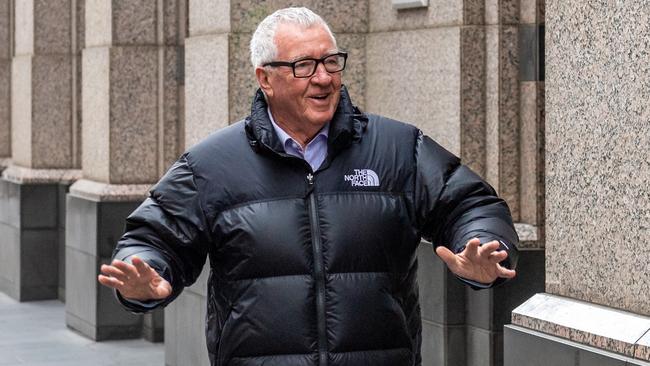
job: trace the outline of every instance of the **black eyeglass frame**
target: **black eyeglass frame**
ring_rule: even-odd
[[[292,62],[284,61],[276,61],[268,62],[262,65],[263,67],[270,66],[272,67],[287,66],[292,68],[293,76],[297,78],[308,78],[314,75],[320,63],[324,65],[328,73],[335,73],[340,72],[344,70],[346,66],[348,53],[342,51],[327,55],[319,59],[311,58],[302,58],[298,60]],[[303,76],[297,76],[296,74],[295,65],[300,62],[309,61],[315,61],[315,63],[312,71],[310,74]],[[343,57],[343,64],[341,69],[336,71],[329,71],[325,65],[324,61],[332,56],[336,56]]]

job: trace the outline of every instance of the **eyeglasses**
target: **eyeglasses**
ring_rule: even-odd
[[[299,78],[304,78],[311,77],[315,73],[319,63],[323,64],[326,70],[330,73],[334,73],[339,72],[345,69],[347,54],[346,52],[337,52],[339,53],[331,54],[319,59],[309,58],[304,58],[293,62],[279,61],[274,61],[263,64],[262,66],[269,66],[273,67],[288,66],[292,68],[294,77]]]

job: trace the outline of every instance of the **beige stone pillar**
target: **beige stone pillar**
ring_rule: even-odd
[[[82,84],[83,145],[82,166],[83,178],[73,185],[67,197],[66,259],[70,265],[66,269],[66,285],[70,289],[66,305],[66,325],[95,340],[138,337],[144,332],[147,339],[158,340],[162,338],[162,311],[144,318],[123,311],[114,298],[112,291],[98,284],[96,279],[100,265],[109,261],[114,247],[124,229],[124,220],[143,200],[151,184],[155,183],[182,151],[183,139],[182,111],[183,49],[186,4],[184,0],[126,1],[87,0],[85,10],[86,40],[82,58],[83,79]]]
[[[11,61],[13,54],[13,1],[5,1],[0,4],[0,173],[8,165],[11,155],[11,100],[10,96],[11,88]]]
[[[0,289],[18,300],[31,300],[64,297],[62,275],[64,266],[62,246],[65,222],[62,215],[65,206],[64,197],[70,183],[79,176],[80,152],[79,91],[80,72],[78,62],[79,51],[83,43],[82,0],[55,1],[33,0],[18,0],[9,2],[10,22],[13,26],[13,56],[11,62],[11,82],[2,86],[2,94],[6,96],[8,84],[11,91],[11,105],[0,109],[5,114],[10,110],[11,152],[12,162],[3,172],[0,181],[0,198],[3,214],[0,218],[0,235],[2,239],[0,271]],[[8,146],[3,144],[2,151],[6,154]]]

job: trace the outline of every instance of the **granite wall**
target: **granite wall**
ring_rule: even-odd
[[[650,67],[650,6],[649,2],[547,0],[546,15],[548,27],[546,38],[546,96],[547,118],[545,129],[546,163],[545,175],[546,185],[546,293],[534,295],[512,313],[512,324],[506,330],[506,366],[530,362],[559,365],[647,365],[650,358],[647,336],[650,332],[650,252],[646,243],[650,235],[650,132]],[[532,353],[522,350],[533,349]]]
[[[650,247],[645,244],[650,236],[650,70],[650,4],[646,2],[626,2],[592,1],[588,5],[580,1],[562,1],[548,0],[547,74],[549,82],[546,101],[548,110],[546,138],[547,160],[546,174],[547,188],[547,247],[546,292],[593,302],[650,316]]]
[[[0,173],[8,164],[8,160],[11,155],[11,99],[10,95],[11,89],[11,61],[13,54],[13,19],[12,15],[13,11],[12,2],[7,1],[0,3]]]

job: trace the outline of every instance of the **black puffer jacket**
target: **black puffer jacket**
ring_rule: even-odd
[[[471,237],[500,240],[510,246],[510,268],[515,267],[517,238],[507,206],[491,188],[452,155],[412,126],[378,116],[360,113],[351,103],[343,87],[340,104],[330,125],[328,158],[315,173],[305,161],[286,154],[271,125],[261,91],[256,94],[250,118],[215,133],[186,152],[151,191],[151,196],[127,219],[127,232],[116,247],[115,258],[124,259],[138,253],[173,284],[174,295],[161,304],[166,304],[197,279],[207,255],[210,259],[211,272],[208,284],[207,343],[211,364],[237,366],[267,365],[290,366],[403,366],[420,364],[421,323],[416,278],[416,250],[422,236],[437,245],[445,245],[457,252]],[[130,310],[147,309],[132,303]]]

